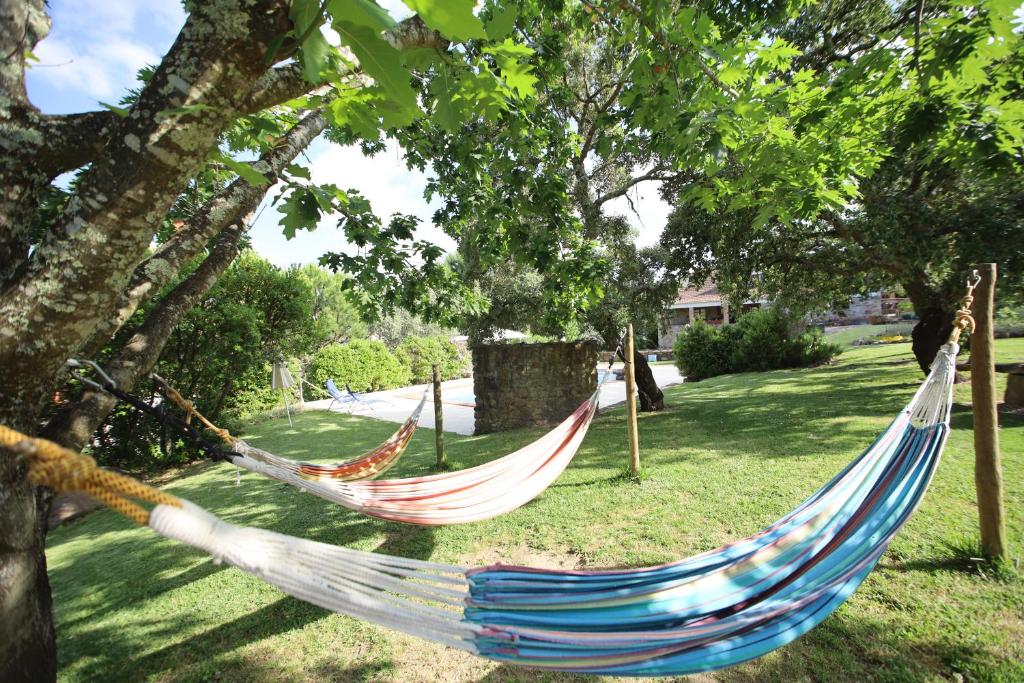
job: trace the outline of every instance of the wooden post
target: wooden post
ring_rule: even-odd
[[[440,369],[438,364],[432,364],[433,382],[433,396],[435,427],[435,436],[436,466],[439,468],[445,468],[446,464],[443,430],[443,411],[441,389]]]
[[[1006,559],[1008,555],[1002,489],[1002,474],[999,449],[997,405],[994,359],[994,294],[997,272],[994,262],[977,265],[980,281],[975,290],[972,312],[976,324],[971,337],[971,375],[975,456],[975,478],[979,513],[982,551],[988,557]]]
[[[627,330],[627,334],[625,354],[625,373],[626,389],[627,425],[629,440],[630,466],[630,473],[632,477],[637,477],[640,466],[638,438],[636,391],[634,368],[634,344],[633,325],[629,324]]]

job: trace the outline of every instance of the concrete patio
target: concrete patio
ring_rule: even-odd
[[[404,422],[415,408],[422,393],[430,385],[417,385],[359,395],[371,405],[356,406],[352,414],[398,423]],[[474,409],[472,405],[473,383],[472,377],[442,382],[443,431],[472,436],[474,432]],[[603,386],[598,409],[604,410],[624,403],[626,399],[625,382],[608,380]],[[656,383],[662,388],[682,383],[684,379],[673,364],[656,364],[651,366]],[[434,429],[434,420],[433,399],[431,390],[419,422],[420,426]],[[305,402],[306,409],[327,410],[331,403],[330,399]],[[338,411],[343,410],[335,403],[333,410]],[[349,412],[349,406],[344,406],[344,412]],[[620,363],[613,368],[622,369]]]

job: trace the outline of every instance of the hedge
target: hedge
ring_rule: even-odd
[[[432,365],[437,363],[440,367],[441,380],[447,380],[463,377],[468,374],[469,364],[468,355],[455,346],[448,338],[441,336],[431,336],[427,337],[409,336],[400,343],[395,352],[398,359],[409,371],[413,383],[427,383],[432,381]]]
[[[314,356],[310,363],[308,373],[308,381],[319,388],[324,398],[328,395],[324,389],[327,379],[333,379],[340,388],[348,384],[353,391],[377,391],[409,385],[411,377],[408,368],[393,354],[389,351],[383,342],[375,340],[358,339],[344,344],[333,344],[320,349]]]
[[[723,374],[748,371],[761,371],[784,368],[804,367],[829,360],[841,352],[841,347],[826,341],[820,330],[811,329],[799,334],[792,334],[792,320],[771,308],[744,313],[735,324],[715,328],[698,319],[678,336],[673,346],[676,365],[684,376],[693,381]]]

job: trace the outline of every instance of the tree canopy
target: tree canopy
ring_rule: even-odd
[[[906,291],[922,321],[915,333],[915,350],[925,370],[951,325],[951,314],[972,264],[982,261],[999,261],[1005,290],[1021,286],[1022,251],[1003,246],[1024,241],[1021,207],[1024,200],[1024,113],[1019,76],[1024,59],[1020,33],[1012,31],[1012,4],[987,2],[971,8],[943,3],[924,5],[836,0],[805,8],[776,33],[793,46],[791,82],[808,84],[815,90],[798,139],[835,133],[841,147],[869,143],[873,158],[864,168],[852,168],[839,186],[818,195],[820,200],[778,212],[774,203],[724,202],[714,186],[728,187],[747,170],[730,159],[719,174],[706,174],[697,184],[679,188],[679,202],[662,239],[675,270],[700,282],[714,276],[721,287],[742,301],[755,291],[799,310],[832,305],[856,293],[898,284]],[[819,179],[807,177],[810,189],[823,188]],[[839,105],[828,117],[818,108]]]

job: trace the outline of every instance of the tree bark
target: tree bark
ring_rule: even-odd
[[[264,154],[252,167],[268,178],[268,184],[262,186],[252,185],[240,177],[208,201],[185,226],[136,267],[127,286],[116,305],[114,314],[100,321],[80,352],[81,357],[91,358],[105,345],[138,308],[172,280],[181,267],[193,259],[212,237],[243,216],[254,211],[283,171],[327,126],[326,118],[319,110],[307,115],[294,126],[273,149]]]
[[[0,384],[8,392],[0,404],[0,419],[28,428],[58,377],[68,354],[77,351],[102,319],[110,315],[134,268],[147,248],[156,227],[187,180],[203,162],[221,130],[238,114],[238,93],[245,93],[266,69],[262,60],[270,40],[290,29],[287,2],[266,0],[251,5],[238,0],[238,6],[197,4],[174,45],[110,141],[105,159],[95,162],[81,178],[77,191],[19,277],[0,296],[0,318],[7,322],[0,332]],[[184,113],[165,115],[166,110],[199,106]]]
[[[927,376],[931,365],[939,349],[948,337],[952,329],[953,313],[955,298],[948,297],[927,284],[928,280],[924,273],[918,273],[904,282],[904,288],[913,305],[919,320],[912,330],[912,351],[923,373]],[[948,298],[950,303],[946,304]]]
[[[200,266],[180,283],[157,304],[123,347],[104,367],[120,388],[130,392],[154,368],[173,329],[207,292],[238,254],[238,241],[246,229],[246,217],[242,217],[222,233],[213,249]],[[79,400],[59,411],[42,430],[40,435],[79,451],[88,443],[91,436],[117,403],[117,399],[103,391],[87,390]]]
[[[640,412],[656,412],[665,409],[664,394],[655,381],[652,370],[646,357],[638,351],[634,351],[634,375],[640,402]],[[616,349],[618,356],[625,362],[625,356],[621,346]]]
[[[112,310],[168,208],[212,148],[219,133],[235,118],[247,92],[267,69],[262,59],[273,37],[290,31],[289,3],[284,0],[195,3],[181,33],[127,117],[118,121],[103,155],[83,175],[67,207],[47,229],[47,236],[27,261],[21,251],[47,175],[32,164],[32,158],[48,141],[34,125],[24,89],[24,53],[49,29],[42,0],[6,1],[0,7],[0,85],[4,89],[0,104],[0,249],[5,255],[0,267],[6,276],[0,296],[0,423],[34,434],[43,405],[59,379],[67,355],[73,354]],[[56,678],[56,657],[44,549],[44,527],[51,496],[26,482],[24,461],[5,448],[0,456],[0,679],[42,681]],[[10,273],[10,255],[21,264]]]

